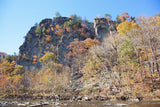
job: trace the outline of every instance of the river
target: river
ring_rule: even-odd
[[[0,101],[0,107],[119,107],[123,106],[128,107],[160,107],[160,102],[136,102],[138,103],[130,102],[111,102],[107,101],[101,102],[92,102],[94,101],[88,102],[72,102],[68,101],[68,102],[66,101],[54,102],[34,101]]]

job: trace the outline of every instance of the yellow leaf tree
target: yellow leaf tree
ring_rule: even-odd
[[[130,23],[127,19],[127,21],[123,22],[120,24],[119,24],[117,28],[119,35],[122,35],[127,33],[133,29],[136,28],[138,28],[138,24],[136,22],[132,21]]]

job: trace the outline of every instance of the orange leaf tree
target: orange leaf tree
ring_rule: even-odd
[[[94,40],[90,38],[87,38],[87,39],[83,41],[78,41],[80,40],[76,39],[72,42],[71,42],[69,46],[66,47],[69,48],[71,51],[65,56],[68,58],[76,55],[80,55],[84,53],[92,46],[98,44],[99,44],[101,43],[97,40],[96,39]]]

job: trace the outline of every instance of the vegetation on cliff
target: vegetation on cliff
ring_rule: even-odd
[[[68,18],[59,16],[52,20],[48,19],[44,20],[37,26],[32,27],[25,38],[25,42],[20,48],[20,53],[18,57],[12,58],[10,56],[5,60],[1,60],[0,67],[0,95],[14,95],[12,96],[20,95],[25,93],[29,95],[36,96],[40,95],[45,96],[57,95],[66,96],[70,98],[74,96],[87,96],[94,99],[103,98],[119,98],[124,99],[140,97],[148,98],[160,98],[160,72],[159,68],[160,60],[160,43],[160,15],[156,15],[153,17],[140,17],[135,20],[135,18],[128,15],[128,13],[125,13],[118,17],[116,21],[112,21],[110,15],[106,13],[105,18],[96,18],[94,24],[83,20],[75,15],[72,15]],[[17,61],[19,65],[14,61]]]

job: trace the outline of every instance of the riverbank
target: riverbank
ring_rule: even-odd
[[[124,95],[107,95],[109,96],[99,94],[99,95],[94,96],[88,95],[82,95],[76,94],[76,92],[73,93],[75,94],[71,93],[54,94],[40,94],[36,93],[36,94],[27,93],[15,95],[6,95],[0,96],[0,101],[10,100],[21,101],[27,101],[25,100],[32,101],[36,100],[45,101],[69,101],[73,102],[82,101],[131,101],[135,102],[148,101],[160,101],[160,97],[152,94],[144,95],[131,96],[123,94]]]
[[[125,106],[138,104],[151,103],[155,103],[160,105],[160,99],[152,96],[138,97],[132,97],[128,98],[124,96],[116,97],[115,96],[109,97],[105,97],[99,96],[95,97],[83,96],[72,96],[71,94],[57,95],[49,95],[44,96],[40,95],[34,96],[29,95],[25,94],[27,95],[4,96],[6,97],[0,98],[0,106],[5,107],[9,107],[7,106],[14,107],[20,106],[35,107],[44,106],[48,107],[57,106],[67,106],[71,107],[77,105],[75,106],[86,105],[87,107],[90,105],[96,106],[98,103],[98,106],[107,106],[105,105],[112,106]]]

